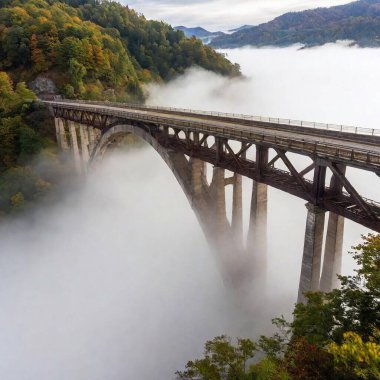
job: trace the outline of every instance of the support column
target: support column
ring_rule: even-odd
[[[321,259],[323,239],[325,218],[325,210],[309,203],[306,206],[308,210],[306,225],[305,238],[300,280],[298,296],[298,303],[305,303],[305,298],[304,293],[310,291],[319,291],[319,285],[321,266]]]
[[[253,268],[255,275],[264,278],[266,277],[267,265],[267,206],[268,202],[267,185],[253,181],[251,205],[248,238],[248,249],[253,255]]]
[[[344,217],[338,215],[334,213],[330,212],[329,215],[328,227],[327,231],[324,257],[322,274],[320,282],[320,290],[324,292],[329,292],[339,287],[340,286],[340,282],[337,276],[341,274],[344,227]]]
[[[78,174],[82,174],[81,165],[81,159],[78,144],[77,135],[76,130],[75,123],[71,121],[68,122],[68,123],[71,141],[71,146],[74,162],[75,167]]]
[[[214,167],[213,172],[213,177],[211,185],[213,195],[214,207],[214,217],[216,232],[220,237],[225,236],[227,219],[226,216],[225,188],[225,170],[219,167]]]
[[[344,217],[338,215],[330,211],[326,239],[324,257],[323,268],[320,283],[320,291],[329,292],[340,286],[340,282],[337,276],[341,274],[344,227]],[[331,179],[330,188],[333,193],[337,195],[341,193],[344,187],[334,174]],[[346,172],[346,167],[343,165],[338,165],[340,170],[344,175]]]
[[[58,118],[54,118],[55,127],[56,131],[56,138],[58,146],[61,148],[62,146],[60,135],[60,129],[59,120]]]
[[[87,168],[89,161],[90,156],[89,155],[89,144],[88,137],[87,126],[80,124],[79,127],[80,131],[81,149],[81,155],[83,164],[84,172],[87,172]]]
[[[193,141],[195,146],[199,146],[200,139],[199,136],[199,132],[192,132],[193,134]]]
[[[242,244],[243,240],[243,216],[242,193],[242,176],[235,173],[233,177],[233,193],[232,216],[232,222],[231,224],[233,233],[236,239],[236,243]]]
[[[59,136],[60,134],[59,140],[61,149],[64,150],[69,150],[69,146],[66,135],[65,126],[65,122],[63,119],[59,118],[58,118]]]
[[[194,158],[190,158],[191,174],[192,177],[191,180],[192,197],[196,199],[197,199],[202,196],[203,179],[203,175],[204,167],[205,163],[202,160]]]
[[[91,156],[95,148],[96,143],[95,142],[95,135],[94,128],[90,126],[87,127],[88,132],[89,148],[89,152]]]

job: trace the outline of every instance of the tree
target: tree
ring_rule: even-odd
[[[71,58],[69,61],[68,67],[68,71],[70,75],[70,81],[72,85],[76,90],[79,93],[83,92],[83,79],[86,74],[86,68],[75,59]]]
[[[237,339],[236,345],[232,344],[230,339],[225,336],[219,336],[210,341],[206,342],[205,347],[205,358],[188,362],[186,366],[186,371],[176,373],[178,379],[185,380],[195,379],[200,380],[221,380],[225,379],[232,380],[243,380],[251,378],[247,367],[247,363],[255,354],[257,347],[255,343],[249,339]]]
[[[25,203],[25,199],[22,193],[20,192],[18,192],[18,193],[11,197],[11,201],[12,207],[14,210],[19,210],[23,208]]]
[[[31,53],[31,57],[33,65],[33,71],[37,73],[39,73],[45,71],[48,67],[43,51],[38,47],[38,39],[37,37],[34,33],[31,37],[30,42]]]
[[[354,248],[353,256],[357,263],[359,268],[354,276],[340,276],[342,287],[328,294],[318,293],[307,293],[307,305],[299,304],[295,307],[292,327],[295,336],[305,336],[309,342],[324,346],[331,339],[338,343],[342,341],[345,332],[355,332],[366,341],[374,337],[379,344],[380,338],[375,334],[380,324],[380,235],[370,234],[363,238],[363,243]]]
[[[1,72],[0,70],[0,114],[2,110],[4,111],[8,111],[10,107],[11,102],[14,95],[13,86],[13,84],[10,78],[6,72]]]
[[[334,370],[334,364],[333,355],[313,344],[310,344],[304,337],[293,339],[285,355],[284,365],[292,380],[331,380],[335,379]]]
[[[328,348],[328,350],[334,357],[336,365],[338,368],[345,372],[354,373],[362,379],[371,380],[380,379],[380,345],[375,342],[373,338],[367,342],[363,342],[362,338],[357,334],[352,332],[346,332],[343,337],[344,339],[342,344],[331,343]]]

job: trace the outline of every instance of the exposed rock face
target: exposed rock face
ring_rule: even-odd
[[[45,76],[41,74],[40,73],[33,81],[28,83],[28,87],[34,92],[35,92],[37,96],[42,97],[52,95],[56,95],[58,92],[57,88],[52,80]]]

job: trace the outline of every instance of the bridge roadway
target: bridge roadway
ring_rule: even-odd
[[[186,128],[203,133],[230,139],[246,140],[251,142],[256,141],[270,145],[283,146],[289,151],[304,155],[317,154],[361,169],[380,172],[380,136],[374,136],[365,134],[336,131],[271,122],[262,122],[231,116],[217,116],[200,113],[154,108],[139,106],[115,105],[104,103],[95,103],[62,102],[56,101],[45,103],[75,110],[86,110],[113,117],[129,120],[139,120],[145,122],[159,123],[166,126]]]

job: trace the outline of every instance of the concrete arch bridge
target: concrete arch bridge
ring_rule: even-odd
[[[60,101],[46,101],[55,122],[58,143],[63,150],[69,150],[73,156],[78,174],[86,171],[90,162],[101,158],[106,150],[118,145],[124,135],[133,133],[147,142],[157,151],[172,170],[192,206],[211,248],[215,252],[224,278],[238,286],[247,283],[254,277],[264,277],[266,268],[267,212],[267,187],[271,186],[307,201],[307,215],[298,300],[304,302],[303,292],[311,290],[328,291],[337,286],[336,274],[340,273],[345,217],[380,233],[380,203],[364,198],[346,176],[346,167],[352,167],[380,174],[380,131],[368,129],[258,117],[106,102]],[[247,243],[243,242],[242,199],[242,175],[253,180],[249,229]],[[226,186],[233,186],[232,218],[230,223],[226,214]],[[212,182],[208,184],[206,176],[206,162],[213,165]],[[329,212],[325,244],[323,248],[325,215]],[[300,170],[298,162],[306,162],[305,158],[299,160],[297,156],[307,158],[308,164]],[[233,173],[226,177],[226,171]]]

